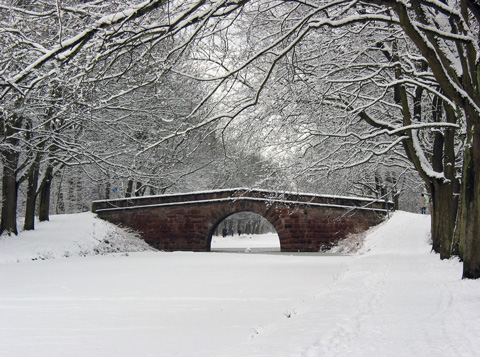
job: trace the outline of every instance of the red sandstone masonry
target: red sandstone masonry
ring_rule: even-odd
[[[313,197],[302,198],[298,204],[292,203],[292,197],[288,197],[289,205],[283,199],[259,199],[259,192],[254,192],[253,197],[248,197],[245,192],[241,192],[241,199],[237,190],[228,193],[233,199],[226,197],[225,191],[218,192],[184,195],[149,197],[145,199],[132,199],[94,202],[92,209],[99,217],[119,225],[132,228],[140,232],[147,243],[158,249],[168,251],[180,250],[197,251],[209,251],[213,232],[219,223],[231,214],[243,211],[255,212],[266,218],[275,228],[279,236],[282,251],[317,251],[328,247],[338,240],[345,237],[349,234],[363,231],[383,220],[387,212],[384,208],[351,210],[353,206],[362,207],[366,205],[373,206],[371,202],[354,199],[350,202],[344,198],[336,200],[330,197],[319,204],[306,205],[305,200],[314,201]],[[324,206],[324,201],[335,206]],[[341,204],[347,207],[336,207]],[[321,198],[314,198],[319,202]],[[197,201],[200,196],[203,200]]]

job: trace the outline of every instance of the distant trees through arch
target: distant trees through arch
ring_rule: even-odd
[[[241,233],[246,234],[255,234],[276,233],[275,229],[271,223],[259,214],[252,212],[247,211],[245,212],[239,212],[231,215],[224,219],[217,227],[214,235],[222,235],[224,229],[231,235],[232,231],[235,234]]]

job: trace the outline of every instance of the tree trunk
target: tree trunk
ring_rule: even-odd
[[[433,189],[432,190],[432,240],[436,246],[435,251],[439,253],[441,259],[447,259],[451,257],[452,251],[452,240],[455,228],[455,213],[456,213],[453,189],[453,183],[440,183],[435,180]]]
[[[145,189],[145,187],[142,187],[142,183],[138,181],[137,180],[135,187],[135,193],[134,193],[136,197],[143,196]]]
[[[104,193],[105,196],[104,199],[110,199],[111,186],[109,181],[107,180],[105,184],[105,188]]]
[[[10,233],[18,234],[17,225],[17,205],[18,191],[17,170],[19,155],[14,149],[6,149],[1,152],[2,163],[3,165],[2,188],[2,206],[0,226],[0,234],[6,231]],[[6,144],[12,148],[16,148],[19,140],[14,135],[22,125],[23,117],[14,114],[7,122],[3,118],[0,122],[0,130],[2,135],[6,138],[4,144]],[[20,102],[15,103],[17,107],[21,107],[21,100]]]
[[[129,179],[127,185],[127,187],[125,195],[126,198],[132,197],[133,189],[133,180]]]
[[[439,253],[441,259],[447,259],[451,257],[453,250],[453,240],[455,228],[457,209],[454,191],[456,179],[455,174],[455,130],[447,128],[443,133],[436,132],[433,148],[432,165],[433,169],[438,172],[444,172],[445,180],[434,179],[431,185],[432,201],[432,240],[434,243],[434,250]],[[455,122],[456,118],[455,114],[450,108],[445,106],[448,122]],[[434,106],[433,112],[436,119],[439,115],[441,101]]]
[[[51,184],[53,177],[53,168],[50,164],[46,170],[44,178],[40,188],[39,197],[39,221],[49,221],[50,200]]]
[[[65,212],[65,201],[63,191],[63,181],[64,175],[61,175],[58,184],[56,205],[55,210],[56,214],[64,214]]]
[[[6,231],[10,233],[18,234],[17,225],[17,206],[18,186],[16,178],[16,168],[18,157],[17,153],[7,152],[3,155],[5,159],[3,168],[2,187],[2,208],[1,217],[0,234]]]
[[[27,189],[26,206],[25,213],[24,230],[34,230],[35,226],[35,215],[37,192],[38,184],[39,168],[38,161],[39,153],[35,158],[34,162],[30,168],[28,176],[27,185]]]
[[[393,200],[394,206],[393,210],[396,211],[399,209],[399,203],[400,193],[396,192],[394,192],[392,196]]]
[[[461,210],[460,197],[459,199],[461,187],[459,180],[456,180],[454,184],[454,198],[455,212],[456,222],[452,245],[452,255],[457,256],[463,261],[463,252],[462,247],[460,243],[459,235],[457,234],[460,220],[462,220],[459,218],[462,214]]]
[[[464,203],[466,196],[466,185],[463,183],[465,175],[465,170],[466,164],[470,159],[471,154],[470,150],[465,149],[464,154],[464,168],[463,172],[462,183],[460,187],[460,197],[458,203],[458,209],[454,239],[453,248],[454,253],[457,254],[462,261],[464,260],[465,244],[465,235],[467,227],[468,222],[467,217],[467,213],[466,204]]]
[[[463,178],[463,185],[461,201],[462,209],[462,214],[459,218],[463,221],[459,223],[459,228],[464,230],[463,235],[464,239],[463,260],[463,278],[475,279],[480,278],[480,246],[479,242],[480,238],[480,147],[480,128],[475,128],[470,140],[467,143],[465,150]]]

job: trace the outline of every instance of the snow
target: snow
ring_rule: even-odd
[[[364,206],[342,205],[338,204],[320,203],[279,199],[273,198],[239,197],[229,197],[227,198],[209,199],[205,199],[194,201],[189,201],[171,202],[152,204],[136,205],[121,207],[112,207],[95,209],[95,212],[120,211],[132,210],[150,208],[172,206],[180,206],[200,203],[209,203],[214,204],[219,202],[240,201],[254,201],[265,202],[280,203],[290,205],[304,205],[320,207],[327,207],[347,209],[364,210],[370,211],[389,212],[385,209],[375,208],[369,208],[370,203],[368,203]],[[371,203],[378,202],[372,200]],[[106,200],[106,202],[110,202],[110,200]],[[129,201],[131,199],[124,199]]]
[[[426,157],[424,152],[419,141],[418,134],[418,130],[412,130],[412,142],[416,153],[420,163],[420,165],[424,173],[429,177],[440,180],[445,180],[446,178],[443,172],[436,172]]]
[[[257,252],[261,252],[270,251],[268,252],[280,251],[280,243],[278,234],[274,233],[268,233],[259,235],[243,234],[239,235],[235,233],[233,236],[229,235],[225,237],[219,236],[213,236],[211,246],[212,251],[234,251]]]
[[[76,214],[51,216],[50,222],[37,222],[35,231],[22,231],[19,236],[0,236],[0,263],[29,261],[34,260],[42,260],[62,257],[79,256],[86,256],[117,252],[153,250],[146,243],[138,240],[138,236],[98,218],[90,212]],[[19,227],[23,226],[23,222],[19,222]]]
[[[147,198],[166,197],[171,197],[192,196],[210,194],[230,192],[238,192],[236,193],[244,192],[245,194],[252,193],[262,193],[266,195],[263,199],[280,199],[283,195],[304,196],[311,196],[312,198],[319,197],[326,198],[343,199],[376,202],[379,200],[370,197],[350,196],[319,194],[304,192],[284,191],[280,191],[242,187],[237,187],[237,188],[210,190],[197,191],[182,193],[177,193],[158,195],[149,195],[134,197],[129,197],[128,201],[134,202],[136,200],[143,200]],[[108,201],[109,202],[124,201],[126,198],[112,198],[114,199],[92,201],[95,203]],[[232,196],[231,199],[240,198],[248,198],[245,196],[242,195],[238,196]],[[451,126],[449,125],[441,125],[444,126]]]
[[[349,255],[301,254],[275,254],[164,252],[148,251],[131,233],[127,234],[89,213],[52,217],[51,222],[37,224],[36,232],[23,232],[17,237],[2,236],[0,243],[0,356],[355,356],[476,356],[480,348],[480,281],[461,280],[462,266],[456,259],[441,261],[438,256],[430,252],[429,235],[430,216],[395,211],[391,219],[368,232],[358,251]],[[257,245],[265,245],[272,237],[263,236]],[[258,238],[234,237],[231,242]]]

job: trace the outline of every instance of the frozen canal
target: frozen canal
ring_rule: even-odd
[[[276,233],[266,233],[268,234],[256,235],[249,235],[243,234],[239,235],[235,234],[224,237],[220,236],[212,236],[211,250],[219,252],[280,252],[280,244],[278,236]]]

